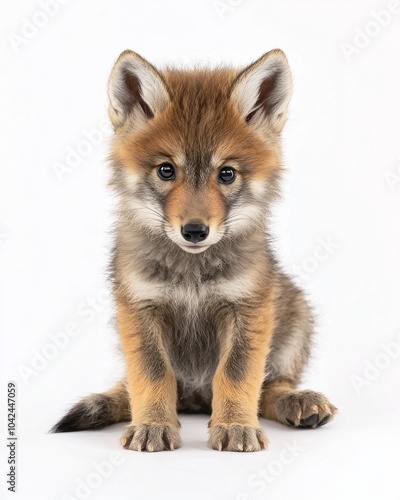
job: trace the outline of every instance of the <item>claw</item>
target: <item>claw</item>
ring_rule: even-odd
[[[173,443],[171,441],[170,446],[170,450],[173,451],[175,450]]]
[[[241,451],[243,451],[243,444],[242,443],[238,443],[237,448]]]
[[[149,452],[153,452],[154,450],[154,449],[153,445],[150,445],[150,443],[147,447],[147,448]]]
[[[222,443],[220,440],[218,443],[218,451],[222,451]]]

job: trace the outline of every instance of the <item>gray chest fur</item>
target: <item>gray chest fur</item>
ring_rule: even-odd
[[[194,311],[187,308],[184,303],[175,309],[175,318],[170,347],[170,358],[178,380],[187,391],[195,390],[205,386],[211,385],[212,378],[218,362],[219,354],[219,344],[217,338],[216,326],[211,314],[209,308],[205,306]]]
[[[170,325],[169,357],[178,382],[178,393],[183,407],[199,411],[211,402],[211,384],[220,356],[218,324],[221,320],[220,312],[227,303],[240,302],[252,296],[255,281],[255,266],[248,265],[252,252],[235,253],[235,259],[230,254],[234,248],[213,249],[201,258],[197,256],[178,254],[174,248],[160,246],[157,253],[153,248],[145,247],[149,255],[141,260],[132,258],[126,254],[120,261],[121,268],[120,281],[133,302],[157,304],[169,311],[167,320]]]
[[[218,343],[216,326],[209,309],[205,306],[194,311],[189,309],[184,305],[176,307],[170,347],[170,359],[177,379],[178,389],[178,407],[182,410],[196,412],[209,412],[212,398],[212,381],[218,362],[220,352]]]

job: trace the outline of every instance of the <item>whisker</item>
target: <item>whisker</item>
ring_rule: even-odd
[[[135,201],[134,200],[134,204],[139,206],[137,207],[133,207],[134,210],[140,210],[138,209],[147,210],[153,213],[159,217],[159,218],[165,222],[169,223],[169,221],[166,216],[155,209],[146,205],[140,204],[139,202]]]

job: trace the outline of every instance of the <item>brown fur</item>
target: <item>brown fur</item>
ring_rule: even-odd
[[[209,446],[218,450],[255,451],[266,447],[268,441],[258,423],[258,415],[297,427],[315,427],[328,422],[337,410],[321,393],[295,390],[309,356],[313,324],[312,314],[303,294],[281,270],[267,241],[269,208],[278,195],[281,166],[280,134],[286,119],[291,89],[290,71],[283,53],[275,49],[241,71],[232,68],[159,71],[135,53],[126,50],[118,59],[110,77],[110,117],[115,129],[111,158],[113,173],[112,184],[120,198],[115,251],[112,269],[121,343],[127,366],[126,385],[119,385],[116,391],[125,408],[108,417],[108,423],[130,417],[131,422],[122,435],[122,445],[128,449],[154,451],[180,447],[178,411],[211,411]],[[86,428],[90,426],[81,410],[90,403],[84,400],[68,414],[67,424],[61,420],[56,431]],[[210,229],[203,243],[187,242],[181,227],[197,223]],[[234,181],[228,184],[220,180],[220,169],[228,165],[235,173]],[[174,169],[174,177],[167,181],[160,179],[159,166],[167,163]]]

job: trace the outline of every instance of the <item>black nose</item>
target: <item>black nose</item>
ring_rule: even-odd
[[[209,228],[205,224],[199,223],[187,223],[182,227],[181,231],[184,239],[193,243],[197,243],[206,239],[209,233]]]

